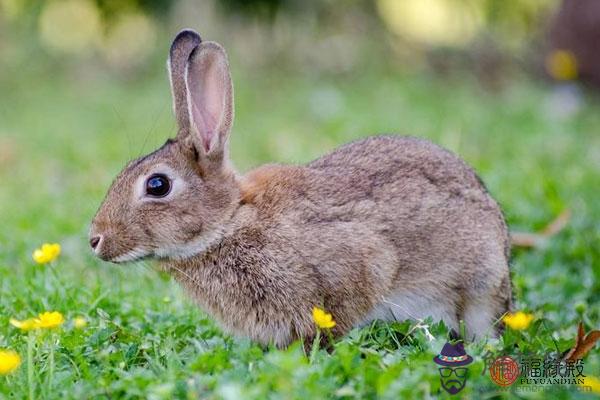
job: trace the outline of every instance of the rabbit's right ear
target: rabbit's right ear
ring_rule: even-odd
[[[218,44],[214,42],[203,42],[193,50],[187,63],[185,77],[188,99],[188,111],[190,116],[192,137],[198,150],[207,156],[219,158],[225,154],[228,138],[233,122],[233,88],[226,51]]]
[[[178,126],[178,136],[187,135],[190,130],[190,122],[187,99],[187,91],[185,79],[186,69],[189,57],[192,52],[201,42],[201,38],[198,33],[192,30],[183,30],[177,34],[171,46],[168,62],[169,75],[173,99],[173,107]]]

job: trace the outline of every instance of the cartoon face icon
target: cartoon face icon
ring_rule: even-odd
[[[439,370],[441,382],[442,387],[450,394],[456,394],[464,388],[466,381],[468,369],[463,367],[440,367]]]
[[[439,365],[439,369],[441,385],[444,390],[453,395],[461,391],[465,386],[468,374],[468,370],[465,366],[473,362],[473,358],[465,353],[463,342],[445,343],[440,354],[434,357],[433,361]]]

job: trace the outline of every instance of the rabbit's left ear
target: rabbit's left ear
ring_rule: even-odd
[[[187,91],[187,100],[192,134],[199,151],[203,151],[205,155],[223,156],[233,121],[233,89],[226,52],[219,44],[212,42],[202,42],[190,55],[186,68],[185,79]]]
[[[178,33],[173,42],[170,49],[168,62],[167,63],[173,99],[173,106],[178,126],[178,136],[184,136],[188,134],[190,129],[190,119],[188,111],[187,98],[187,92],[185,80],[185,74],[187,63],[192,52],[201,42],[200,36],[193,30],[186,29]]]

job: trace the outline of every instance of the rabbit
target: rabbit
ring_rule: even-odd
[[[501,210],[474,171],[456,155],[428,141],[399,135],[375,136],[349,143],[305,165],[265,164],[242,175],[234,169],[228,155],[228,141],[234,116],[233,89],[226,52],[219,44],[202,40],[196,32],[187,29],[178,34],[171,45],[168,66],[178,133],[153,153],[130,162],[115,179],[91,224],[90,243],[95,255],[106,261],[121,263],[152,257],[176,279],[205,312],[214,317],[227,333],[283,348],[294,341],[314,339],[318,328],[312,318],[313,306],[331,313],[336,324],[331,331],[336,338],[375,320],[418,320],[430,317],[457,331],[463,320],[468,337],[496,336],[502,328],[499,318],[511,308],[512,294],[509,266],[510,248],[508,230]]]

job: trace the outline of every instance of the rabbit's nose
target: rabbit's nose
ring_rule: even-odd
[[[93,250],[97,250],[96,249],[102,238],[102,236],[98,235],[93,237],[91,237],[89,242]]]

